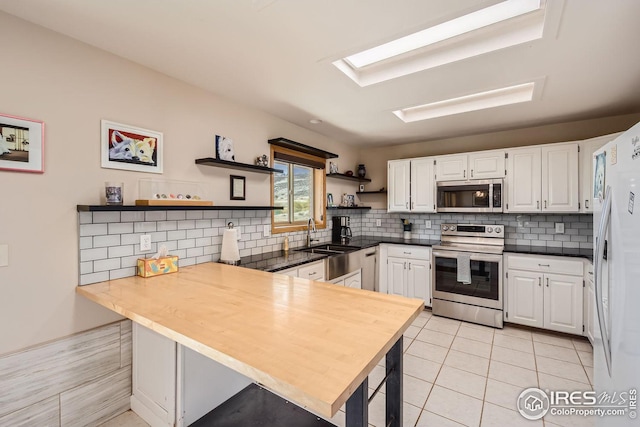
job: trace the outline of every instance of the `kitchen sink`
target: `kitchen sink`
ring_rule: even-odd
[[[337,245],[331,244],[326,244],[318,246],[301,248],[296,250],[298,251],[321,254],[332,255],[342,254],[356,251],[360,248],[352,246]]]

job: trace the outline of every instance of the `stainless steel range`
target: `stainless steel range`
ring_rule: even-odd
[[[503,328],[503,309],[502,256],[504,245],[504,225],[441,224],[441,244],[433,246],[432,290],[432,310],[434,314],[499,328]]]

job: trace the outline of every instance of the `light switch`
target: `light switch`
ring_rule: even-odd
[[[563,234],[565,231],[565,224],[563,223],[555,223],[555,232],[558,234]]]
[[[427,229],[431,229],[432,223],[431,225],[431,220],[425,220],[425,228]]]
[[[381,227],[381,219],[376,219],[376,227]]]
[[[8,245],[4,244],[0,246],[0,267],[4,267],[9,265],[8,262]]]
[[[271,226],[269,225],[264,225],[263,228],[263,236],[266,237],[270,237],[271,235]]]

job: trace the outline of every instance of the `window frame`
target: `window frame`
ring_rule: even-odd
[[[277,152],[309,160],[313,162],[325,164],[325,167],[321,169],[312,168],[313,174],[313,216],[315,225],[317,229],[326,229],[326,159],[283,147],[271,145],[270,159],[271,167],[275,168],[275,153]],[[275,223],[275,211],[271,211],[271,230],[272,234],[300,231],[307,230],[307,221],[301,222],[294,222],[284,225]],[[270,197],[271,205],[274,206],[274,189],[275,171],[270,178]],[[285,163],[293,163],[280,159],[278,161]],[[295,202],[291,197],[289,203]]]

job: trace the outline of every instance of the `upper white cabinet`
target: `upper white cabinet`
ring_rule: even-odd
[[[388,211],[392,212],[396,211],[405,212],[410,210],[410,160],[393,160],[388,162],[388,198]]]
[[[435,192],[433,164],[433,158],[418,158],[407,160],[394,160],[388,162],[388,212],[435,212],[435,207],[434,199],[435,197]]]
[[[468,157],[467,153],[458,155],[440,156],[436,158],[436,181],[467,180]]]
[[[513,149],[507,151],[507,200],[505,208],[506,212],[579,212],[578,177],[578,143],[564,143],[544,146]]]
[[[464,180],[505,178],[505,150],[490,150],[463,154],[436,157],[436,181]]]
[[[588,213],[593,212],[593,186],[594,172],[593,155],[595,151],[621,134],[620,132],[614,134],[606,135],[586,140],[579,142],[580,151],[579,155],[580,185],[580,212]]]

